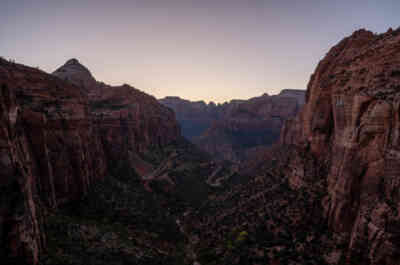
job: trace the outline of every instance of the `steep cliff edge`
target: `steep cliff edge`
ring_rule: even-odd
[[[316,178],[327,178],[326,195],[322,201],[325,216],[330,226],[339,234],[348,239],[348,259],[366,264],[370,262],[374,264],[398,264],[400,256],[399,242],[400,234],[400,202],[399,185],[400,161],[400,29],[395,31],[391,30],[384,34],[377,35],[365,30],[360,30],[343,40],[329,51],[325,58],[320,62],[309,83],[306,98],[306,103],[301,113],[294,119],[288,121],[282,130],[281,137],[282,144],[292,147],[291,156],[285,170],[292,188],[298,189],[312,185]]]
[[[29,166],[31,162],[31,158],[27,149],[27,138],[21,126],[21,119],[14,92],[5,81],[0,86],[0,185],[0,250],[0,256],[4,262],[6,256],[17,263],[37,263],[38,259],[38,253],[42,246],[42,239],[39,229],[39,218],[37,212],[36,206],[33,199],[36,194],[34,187],[34,179],[32,175],[32,168]],[[4,67],[5,62],[0,59],[0,75],[2,80],[6,80],[7,73]]]
[[[101,140],[105,154],[108,160],[109,165],[113,167],[118,167],[120,162],[124,161],[132,166],[139,174],[144,175],[148,174],[154,169],[152,164],[145,160],[143,156],[149,149],[159,148],[177,139],[180,135],[180,129],[175,119],[175,114],[170,109],[163,106],[153,97],[139,90],[128,85],[116,86],[110,86],[101,82],[97,82],[88,69],[84,66],[76,59],[70,59],[52,74],[79,86],[88,94],[89,107],[89,111],[93,125]]]
[[[87,97],[81,92],[79,88],[64,82],[39,70],[1,60],[0,65],[0,83],[2,91],[1,103],[2,157],[1,161],[2,165],[2,194],[6,199],[1,201],[2,212],[0,217],[2,234],[1,240],[5,250],[2,254],[21,263],[36,263],[45,236],[41,228],[41,205],[53,208],[64,202],[80,198],[88,191],[93,182],[103,177],[106,169],[105,159],[89,117]]]
[[[199,136],[208,128],[212,125],[213,121],[217,120],[221,115],[221,111],[222,107],[212,102],[207,104],[203,101],[191,101],[176,97],[169,96],[158,100],[160,103],[174,110],[177,119],[181,126],[182,130],[182,135],[188,139],[192,140]]]
[[[58,77],[47,74],[39,70],[0,59],[0,174],[1,178],[0,225],[0,258],[6,262],[18,264],[37,264],[41,252],[46,246],[46,233],[44,227],[44,209],[54,209],[61,205],[81,199],[100,181],[107,175],[123,170],[127,165],[142,176],[152,170],[154,165],[143,157],[151,149],[161,148],[180,137],[179,127],[171,110],[159,104],[155,98],[127,85],[112,87],[95,81],[90,72],[75,59],[68,61],[65,66],[58,71],[64,75]]]
[[[257,153],[259,148],[263,147],[270,146],[278,141],[281,127],[286,119],[294,117],[297,114],[304,102],[304,90],[282,90],[280,94],[271,96],[265,94],[261,96],[238,102],[234,102],[227,104],[222,112],[220,119],[213,122],[212,126],[205,131],[201,136],[194,140],[199,147],[218,158],[238,162],[245,160],[253,153]]]

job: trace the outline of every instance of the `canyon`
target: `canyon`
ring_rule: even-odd
[[[356,264],[397,265],[400,261],[399,174],[400,170],[400,28],[379,35],[362,29],[345,38],[332,48],[320,62],[311,76],[306,93],[296,90],[284,90],[278,95],[265,95],[247,100],[236,100],[223,104],[192,102],[175,97],[169,97],[159,100],[129,85],[111,86],[96,80],[88,69],[76,59],[69,60],[51,75],[38,69],[0,59],[0,257],[4,264],[202,264],[326,264],[333,265]]]
[[[76,203],[87,197],[96,186],[112,176],[131,176],[134,186],[129,188],[144,187],[138,193],[151,193],[155,181],[163,182],[162,188],[196,200],[200,200],[208,186],[205,181],[196,180],[197,175],[189,172],[198,170],[207,176],[211,175],[218,179],[219,175],[235,173],[223,172],[205,155],[196,151],[182,138],[173,111],[159,104],[155,98],[127,85],[113,87],[96,81],[89,71],[75,59],[69,60],[52,75],[34,68],[28,67],[1,59],[0,64],[1,96],[1,185],[2,193],[0,221],[2,258],[12,264],[37,264],[47,247],[46,231],[48,216],[72,203]],[[186,192],[188,179],[184,178],[185,174],[191,178],[190,183],[200,183],[194,193]],[[197,164],[188,168],[186,164],[191,164],[191,159],[196,159]],[[181,168],[175,169],[177,163]]]

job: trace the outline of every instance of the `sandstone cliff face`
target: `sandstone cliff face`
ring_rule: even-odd
[[[400,163],[400,126],[400,30],[394,31],[390,30],[380,36],[364,30],[360,30],[333,47],[318,66],[309,83],[306,98],[306,103],[301,113],[294,119],[288,121],[282,131],[281,140],[284,145],[291,145],[295,150],[287,166],[286,172],[289,176],[291,187],[300,188],[312,184],[313,179],[321,177],[312,168],[321,168],[325,171],[327,184],[325,197],[323,201],[324,215],[333,229],[348,239],[348,259],[364,258],[358,262],[371,262],[375,264],[398,264],[400,256],[399,242],[400,230],[400,202],[399,185]],[[311,158],[306,161],[302,153]]]
[[[0,256],[4,262],[10,259],[22,264],[27,263],[36,263],[38,260],[38,253],[41,246],[41,237],[39,229],[38,216],[36,207],[33,201],[34,196],[36,195],[34,187],[34,179],[30,165],[32,161],[27,146],[27,140],[26,136],[21,128],[21,118],[14,93],[4,81],[8,74],[4,68],[5,61],[0,60],[0,76],[2,80],[0,95],[0,188],[1,191],[0,196]]]
[[[294,117],[304,103],[304,98],[305,92],[301,90],[285,89],[278,95],[270,96],[266,94],[247,100],[233,100],[228,103],[216,105],[212,103],[207,105],[203,102],[192,102],[172,97],[168,97],[159,101],[173,109],[177,114],[178,121],[182,124],[183,130],[185,136],[185,127],[190,139],[202,149],[218,158],[238,162],[246,157],[246,152],[257,152],[254,148],[271,145],[279,139],[279,133],[284,121],[288,118]]]
[[[180,97],[173,97],[169,96],[159,100],[160,103],[174,110],[176,117],[180,124],[182,128],[182,135],[186,137],[187,139],[192,140],[201,135],[208,128],[212,125],[213,121],[219,119],[221,111],[221,107],[212,102],[207,104],[203,101],[197,101],[195,102],[179,98]]]
[[[159,148],[178,138],[180,134],[180,130],[175,118],[174,112],[158,103],[155,98],[140,91],[128,85],[116,86],[110,86],[95,80],[89,70],[75,59],[71,59],[53,73],[53,74],[74,84],[80,84],[88,96],[90,117],[103,145],[104,151],[110,166],[115,167],[120,161],[124,161],[134,167],[137,172],[142,175],[148,174],[153,168],[151,164],[143,160],[141,156],[151,148]]]
[[[304,92],[300,90],[294,90],[295,94],[290,93],[284,89],[281,94],[274,96],[265,95],[247,100],[236,104],[232,104],[224,111],[222,116],[219,120],[214,122],[212,126],[204,132],[202,136],[195,140],[199,147],[219,158],[238,162],[248,157],[246,153],[252,153],[257,152],[257,148],[264,146],[270,146],[278,140],[281,127],[286,119],[295,116],[301,107],[304,100]]]
[[[172,111],[158,103],[156,99],[126,85],[119,87],[112,87],[96,82],[87,69],[76,60],[71,60],[58,72],[63,74],[62,79],[45,73],[39,70],[1,60],[0,65],[0,177],[1,198],[0,205],[0,257],[5,260],[19,264],[34,264],[38,262],[39,255],[45,246],[45,232],[42,228],[43,222],[42,214],[44,208],[55,208],[62,204],[81,199],[95,183],[123,163],[128,163],[140,173],[149,171],[152,165],[142,160],[141,155],[150,148],[160,147],[179,137],[179,127],[176,122]]]
[[[6,170],[2,170],[6,192],[1,193],[9,199],[2,201],[5,221],[2,225],[5,240],[3,242],[6,246],[4,255],[23,257],[25,262],[36,264],[44,235],[40,228],[41,203],[45,207],[56,207],[60,204],[73,200],[81,198],[95,181],[105,176],[106,166],[106,159],[99,139],[94,131],[89,114],[87,98],[78,87],[69,84],[38,70],[24,66],[1,61],[0,69],[2,92],[2,131],[1,140],[6,142],[2,144],[2,165]]]
[[[1,192],[7,199],[2,202],[2,211],[1,218],[5,220],[1,225],[3,235],[2,239],[8,258],[19,257],[18,262],[36,263],[44,236],[40,228],[41,202],[50,207],[56,207],[60,203],[79,198],[87,192],[92,182],[104,175],[105,166],[104,157],[92,132],[91,122],[88,115],[88,103],[86,97],[80,92],[79,88],[65,83],[36,69],[1,61],[0,69],[2,93],[2,133],[1,137],[2,145],[2,172],[5,192]]]
[[[91,87],[96,86],[96,80],[92,75],[89,69],[81,64],[77,59],[74,58],[69,60],[62,66],[57,69],[53,74],[61,79],[72,83],[81,88],[87,88]]]

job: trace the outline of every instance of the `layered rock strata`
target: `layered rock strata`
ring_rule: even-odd
[[[280,94],[271,96],[265,94],[259,97],[252,98],[248,100],[235,100],[217,105],[213,103],[206,104],[205,102],[193,102],[175,97],[167,97],[160,100],[161,103],[171,108],[176,112],[177,118],[181,125],[183,134],[203,150],[211,154],[216,158],[238,162],[248,157],[247,153],[250,152],[254,153],[255,149],[261,146],[269,146],[278,141],[281,127],[286,119],[294,117],[300,109],[304,102],[305,91],[301,90],[287,89],[283,89]]]
[[[121,163],[128,164],[140,173],[149,172],[153,167],[142,158],[142,154],[152,148],[161,147],[180,137],[179,127],[171,110],[159,104],[155,98],[127,85],[112,87],[96,81],[87,69],[76,60],[72,59],[59,69],[54,76],[33,68],[0,60],[0,177],[1,199],[0,204],[0,242],[2,259],[19,264],[37,264],[40,252],[45,248],[45,234],[42,217],[43,209],[56,208],[60,205],[80,199],[88,192],[95,183],[120,166]]]
[[[400,197],[399,193],[400,165],[400,30],[389,30],[386,34],[377,35],[365,30],[359,30],[333,47],[319,64],[309,83],[304,108],[296,118],[288,121],[282,131],[281,142],[292,147],[294,152],[287,166],[286,173],[289,177],[291,186],[295,188],[308,187],[314,179],[319,177],[312,168],[321,167],[326,170],[324,177],[327,181],[326,194],[322,202],[325,217],[333,230],[348,238],[348,260],[363,258],[362,262],[370,262],[374,264],[398,264],[400,256],[399,242],[400,230]],[[303,153],[315,158],[313,163],[307,163],[304,159]]]

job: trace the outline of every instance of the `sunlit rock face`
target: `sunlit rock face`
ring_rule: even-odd
[[[187,137],[199,147],[205,151],[211,154],[216,158],[238,162],[246,158],[248,153],[252,153],[257,152],[256,148],[263,146],[268,146],[278,141],[281,128],[285,120],[295,116],[304,103],[305,91],[292,89],[284,89],[279,95],[270,96],[267,94],[247,100],[235,100],[222,104],[215,105],[214,103],[206,104],[203,102],[192,102],[175,97],[167,97],[160,100],[161,103],[171,108],[175,111],[178,120],[181,124],[183,129],[183,135]]]
[[[400,206],[400,79],[400,30],[389,30],[386,34],[377,35],[365,30],[359,30],[333,47],[319,64],[309,83],[307,93],[305,106],[297,117],[286,122],[281,134],[281,142],[298,150],[297,155],[293,156],[289,162],[286,172],[290,177],[292,186],[296,188],[308,185],[313,178],[320,177],[313,174],[300,155],[305,152],[315,158],[314,167],[322,167],[326,168],[327,192],[322,203],[324,207],[324,214],[330,225],[335,231],[348,237],[348,259],[363,256],[374,264],[397,264],[400,256],[399,239],[400,217],[398,213]]]

